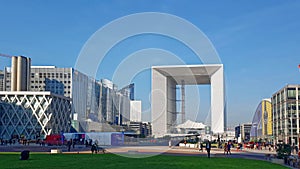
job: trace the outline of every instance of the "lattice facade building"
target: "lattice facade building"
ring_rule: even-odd
[[[0,92],[0,137],[3,139],[9,139],[13,136],[17,135],[20,136],[24,136],[28,139],[34,139],[38,136],[45,136],[54,133],[69,132],[71,127],[71,102],[70,98],[48,92]]]

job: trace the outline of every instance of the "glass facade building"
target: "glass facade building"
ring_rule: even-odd
[[[48,91],[52,93],[70,98],[72,107],[71,115],[72,121],[71,123],[74,129],[79,132],[89,132],[91,127],[88,125],[98,126],[99,130],[93,127],[93,131],[103,131],[99,128],[108,128],[103,126],[111,125],[114,126],[119,126],[126,125],[131,119],[131,108],[130,110],[131,103],[134,99],[134,84],[131,84],[119,90],[115,84],[109,80],[105,79],[99,81],[84,74],[72,68],[58,68],[54,66],[31,66],[30,77],[30,84],[29,91],[33,92]],[[4,84],[3,91],[11,91],[11,68],[7,67],[3,73],[3,80]],[[137,112],[141,114],[141,111]],[[114,127],[117,129],[120,127]]]

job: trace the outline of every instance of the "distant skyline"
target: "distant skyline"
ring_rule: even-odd
[[[23,55],[32,58],[32,65],[54,65],[58,67],[74,67],[77,58],[82,48],[91,35],[106,24],[120,17],[140,12],[159,12],[172,14],[187,20],[199,28],[210,40],[216,49],[224,66],[227,100],[228,126],[234,126],[240,123],[251,122],[255,111],[260,101],[265,98],[270,98],[272,94],[282,88],[287,84],[300,84],[300,74],[298,66],[300,62],[300,49],[299,45],[300,39],[300,1],[290,0],[261,1],[257,0],[251,1],[223,1],[219,0],[208,2],[195,0],[187,1],[180,0],[176,1],[165,0],[159,1],[137,0],[127,1],[118,0],[106,1],[34,1],[23,1],[19,0],[5,1],[0,1],[1,8],[0,13],[1,28],[0,33],[0,53],[15,55]],[[107,78],[111,80],[115,69],[122,60],[133,53],[148,48],[157,48],[172,52],[178,56],[188,64],[200,64],[193,52],[181,43],[173,39],[162,36],[149,34],[141,36],[134,36],[123,41],[110,50],[98,70],[97,79]],[[136,75],[132,80],[135,84],[136,98],[143,100],[143,119],[149,119],[149,93],[151,89],[151,75],[150,70],[146,70]],[[196,121],[206,122],[209,110],[209,86],[200,86],[200,108],[201,112],[194,112],[198,110],[193,107],[193,94],[191,88],[187,87],[187,109],[190,119],[195,120],[196,113],[198,113]],[[10,65],[10,60],[0,56],[0,69]],[[125,84],[116,80],[115,83],[120,87]],[[177,62],[171,60],[169,64],[176,64]],[[163,55],[158,57],[164,59]]]

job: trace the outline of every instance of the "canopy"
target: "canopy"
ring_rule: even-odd
[[[205,125],[202,123],[196,122],[189,120],[187,120],[187,121],[181,124],[177,125],[176,129],[177,128],[184,129],[204,129],[206,125]]]

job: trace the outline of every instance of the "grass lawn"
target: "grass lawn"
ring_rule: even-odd
[[[189,156],[180,156],[160,155],[147,158],[127,158],[112,154],[38,154],[30,153],[30,159],[23,161],[19,160],[19,154],[13,153],[0,153],[0,168],[3,169],[68,169],[66,168],[75,169],[92,169],[96,168],[107,169],[135,169],[139,168],[160,169],[182,169],[186,168],[191,169],[196,169],[200,168],[207,169],[282,169],[287,168],[282,166],[264,161],[250,160],[246,159],[226,158],[213,158],[209,159],[205,157]]]

